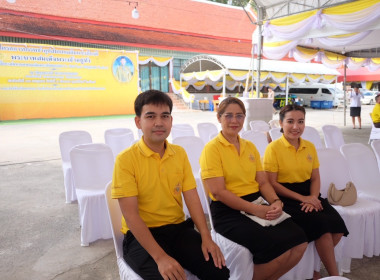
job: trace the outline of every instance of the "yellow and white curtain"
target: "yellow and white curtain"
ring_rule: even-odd
[[[145,65],[151,62],[155,63],[158,66],[163,67],[169,65],[169,75],[170,79],[171,79],[173,72],[173,65],[172,60],[173,62],[173,57],[162,57],[144,56],[139,56],[139,65]]]
[[[380,69],[380,58],[352,58],[322,50],[315,50],[299,47],[297,45],[307,44],[315,40],[326,47],[337,46],[341,47],[358,42],[371,34],[371,27],[378,23],[380,19],[380,0],[360,0],[316,11],[311,11],[265,22],[263,29],[264,42],[263,47],[263,53],[265,57],[272,59],[283,59],[286,55],[300,62],[309,62],[313,59],[318,62],[322,62],[326,66],[332,68],[338,68],[345,64],[349,68],[354,70],[364,66],[373,71]],[[303,39],[308,32],[313,29],[323,29],[327,24],[333,28],[340,31],[338,35],[323,37]],[[257,53],[257,47],[254,42],[254,52]]]

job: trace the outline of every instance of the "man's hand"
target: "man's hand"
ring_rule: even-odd
[[[202,238],[202,246],[201,248],[206,261],[209,261],[210,256],[209,255],[210,253],[212,257],[214,262],[215,267],[221,268],[226,265],[224,257],[220,249],[214,241],[210,238]]]
[[[165,280],[186,280],[186,277],[185,272],[181,265],[173,258],[166,254],[157,259],[156,262],[158,266],[158,269],[160,273]]]

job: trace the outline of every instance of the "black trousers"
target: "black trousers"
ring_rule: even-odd
[[[376,128],[380,128],[380,122],[378,123],[374,123],[374,127]]]
[[[194,225],[191,219],[189,219],[183,223],[167,225],[156,228],[150,228],[151,233],[157,242],[163,249],[166,253],[178,261],[182,266],[200,279],[215,280],[229,279],[229,270],[224,266],[221,270],[215,266],[211,256],[208,262],[205,261],[201,248],[201,235],[194,229]],[[132,269],[144,279],[154,280],[157,279],[163,279],[158,270],[157,264],[144,248],[138,242],[132,233],[128,231],[124,238],[123,245],[123,257]]]

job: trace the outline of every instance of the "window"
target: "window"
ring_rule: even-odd
[[[173,78],[177,81],[181,80],[180,79],[180,72],[182,65],[188,60],[186,59],[182,59],[174,58],[173,61]]]
[[[326,88],[322,88],[322,93],[326,94],[330,94],[331,96],[331,91],[330,90]]]
[[[140,82],[140,87],[143,92],[150,89],[154,89],[159,90],[165,92],[169,92],[169,70],[168,65],[161,67],[156,65],[155,63],[149,62],[148,64],[139,66]]]
[[[317,94],[318,90],[318,88],[290,88],[289,91],[289,93],[294,94]]]

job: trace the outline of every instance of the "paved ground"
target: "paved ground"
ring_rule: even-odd
[[[137,134],[132,117],[124,116],[87,119],[72,119],[45,121],[0,122],[0,252],[0,279],[36,279],[40,280],[49,279],[63,280],[76,279],[118,279],[118,272],[112,240],[101,240],[93,243],[88,247],[80,247],[80,231],[77,204],[65,204],[63,178],[58,141],[58,136],[62,131],[83,129],[90,132],[94,142],[104,142],[103,134],[106,129],[118,127],[129,127],[134,129]],[[321,110],[307,109],[306,124],[317,128],[322,136],[321,126],[325,124],[334,124],[342,129],[346,143],[358,142],[367,144],[371,126],[369,116],[372,106],[363,106],[362,112],[363,120],[363,130],[353,129],[349,117],[347,117],[347,126],[344,126],[343,109]],[[344,275],[351,279],[380,279],[380,257],[353,260],[352,273]],[[195,129],[198,122],[216,122],[215,112],[173,112],[175,123],[191,123]]]

